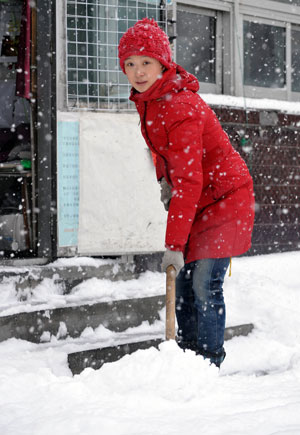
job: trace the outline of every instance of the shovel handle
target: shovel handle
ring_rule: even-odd
[[[176,271],[173,265],[169,265],[166,270],[166,326],[165,330],[166,340],[175,340],[175,296],[176,292],[175,287]]]

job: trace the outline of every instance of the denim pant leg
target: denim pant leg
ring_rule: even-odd
[[[224,277],[229,265],[230,258],[222,258],[220,259],[205,259],[196,261],[188,264],[183,268],[178,277],[176,284],[177,304],[176,313],[179,330],[179,338],[187,348],[194,348],[196,343],[197,352],[208,358],[214,363],[219,366],[224,358],[225,354],[223,346],[224,342],[225,318],[225,305],[223,295],[223,287]]]
[[[223,346],[224,342],[225,320],[226,314],[223,293],[223,288],[224,278],[230,262],[230,258],[223,258],[219,259],[208,259],[198,260],[195,265],[193,273],[193,287],[195,299],[195,305],[198,315],[198,344],[199,352],[205,356],[210,357],[211,361],[215,363],[221,363],[225,355]]]
[[[182,268],[176,280],[176,315],[178,326],[178,330],[177,334],[178,338],[178,344],[185,349],[197,350],[197,342],[198,320],[197,311],[195,305],[193,286],[193,278],[192,271],[194,263],[189,263]]]

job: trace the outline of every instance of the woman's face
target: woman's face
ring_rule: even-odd
[[[157,59],[145,56],[132,55],[126,59],[124,65],[125,69],[125,73],[130,83],[137,91],[141,93],[146,91],[154,84],[157,79],[162,77],[163,70],[163,66]]]

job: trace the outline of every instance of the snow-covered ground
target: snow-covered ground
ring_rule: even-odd
[[[0,435],[170,435],[300,435],[300,252],[289,253],[233,259],[232,277],[226,277],[225,292],[227,307],[227,325],[254,322],[256,328],[250,336],[235,338],[225,343],[227,355],[220,371],[191,352],[183,352],[172,342],[163,343],[159,351],[153,348],[129,355],[117,362],[105,365],[98,371],[87,369],[79,375],[72,377],[67,365],[67,352],[78,349],[79,341],[83,342],[103,339],[110,343],[116,342],[116,335],[102,328],[95,331],[86,330],[78,341],[70,339],[62,340],[52,337],[51,342],[38,345],[13,339],[0,343]],[[119,293],[129,298],[130,289],[137,294],[139,286],[148,289],[151,294],[163,293],[165,276],[148,272],[134,283],[122,282],[112,284],[106,281],[92,280],[74,291],[73,295],[87,295],[98,300],[102,296],[114,298]],[[5,304],[16,305],[10,286],[7,282],[0,289],[0,306]],[[50,305],[59,297],[48,282],[38,291],[43,292],[43,304]],[[163,331],[163,320],[153,326],[143,325],[136,332],[152,334]]]

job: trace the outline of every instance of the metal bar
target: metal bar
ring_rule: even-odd
[[[291,43],[292,39],[291,32],[291,24],[287,22],[286,27],[286,44],[285,51],[286,49],[285,56],[285,60],[286,70],[285,74],[286,78],[287,98],[289,100],[291,100],[292,82],[292,66]]]
[[[32,226],[32,230],[31,247],[36,254],[37,246],[37,216],[36,212],[37,208],[36,206],[37,196],[36,190],[37,186],[36,171],[37,139],[37,134],[36,130],[37,120],[37,106],[36,102],[37,88],[37,46],[36,48],[37,40],[37,14],[36,7],[32,7],[31,10],[31,88],[32,98],[30,104],[30,129],[31,151],[31,168],[32,178],[31,201],[31,210],[30,223]]]

